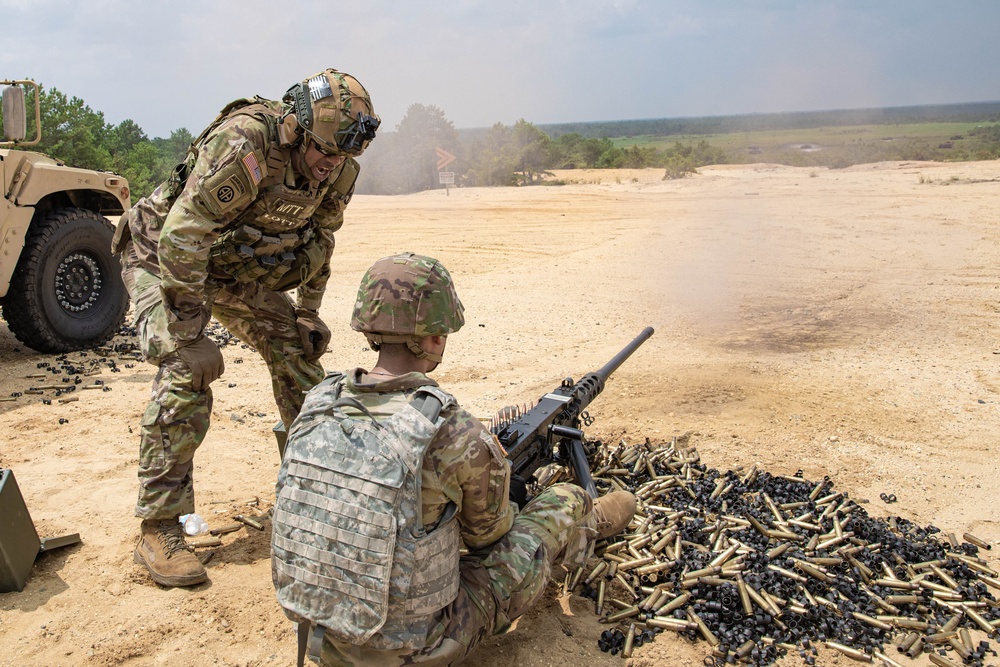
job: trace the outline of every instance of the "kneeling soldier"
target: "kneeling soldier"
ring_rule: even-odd
[[[635,513],[635,498],[628,492],[614,492],[595,501],[577,485],[559,484],[542,491],[520,511],[508,501],[510,472],[503,450],[485,427],[427,376],[442,360],[448,336],[464,325],[463,308],[447,270],[436,260],[411,253],[379,259],[362,278],[351,327],[364,333],[379,357],[374,369],[331,374],[307,395],[302,410],[291,427],[278,482],[274,516],[272,573],[279,600],[289,617],[299,622],[299,665],[306,652],[323,665],[450,665],[464,659],[486,636],[502,633],[542,595],[554,565],[579,566],[591,554],[595,540],[621,532]]]

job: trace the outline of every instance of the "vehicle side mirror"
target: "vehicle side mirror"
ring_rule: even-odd
[[[23,88],[17,84],[4,87],[2,95],[3,129],[4,140],[15,142],[24,141],[26,134],[26,112]]]

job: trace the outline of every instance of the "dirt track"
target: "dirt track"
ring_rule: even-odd
[[[687,434],[707,465],[721,469],[754,465],[773,472],[830,478],[877,517],[895,515],[1000,542],[996,511],[1000,348],[996,341],[1000,255],[1000,162],[961,164],[891,163],[834,171],[762,165],[709,168],[683,181],[660,181],[660,171],[560,172],[566,186],[438,191],[399,197],[356,197],[338,241],[333,278],[323,315],[336,333],[326,367],[370,366],[374,356],[347,326],[358,280],[373,259],[407,249],[439,257],[451,271],[467,309],[467,327],[450,339],[445,362],[435,376],[476,414],[486,418],[501,406],[535,399],[562,379],[598,368],[648,324],[657,332],[616,374],[590,410],[597,420],[588,435],[630,442]],[[132,563],[137,427],[154,369],[140,362],[117,362],[121,372],[83,378],[104,380],[112,391],[82,391],[75,403],[44,405],[35,395],[0,404],[0,466],[13,469],[41,536],[80,532],[84,543],[40,557],[24,592],[0,594],[0,665],[294,665],[294,632],[273,601],[266,534],[246,529],[227,536],[209,565],[211,583],[192,590],[160,590]],[[199,511],[214,525],[267,509],[278,462],[270,428],[277,418],[263,364],[250,349],[226,347],[227,373],[215,386],[214,425],[195,461]],[[596,650],[600,630],[588,601],[574,597],[565,615],[553,595],[510,634],[491,640],[469,663],[486,666],[623,663]],[[54,357],[29,353],[5,330],[0,333],[0,397],[31,387],[39,363],[58,364]],[[708,645],[666,636],[635,651],[635,665],[700,665]],[[892,492],[900,501],[890,507],[878,498]]]

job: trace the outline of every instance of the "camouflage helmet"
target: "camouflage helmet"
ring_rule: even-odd
[[[382,343],[406,343],[420,359],[427,356],[415,343],[416,339],[427,336],[446,335],[459,330],[464,324],[464,308],[455,290],[451,276],[445,267],[436,259],[411,252],[379,259],[367,271],[360,284],[351,322],[351,328],[364,333],[376,351]]]
[[[329,154],[356,156],[361,154],[374,138],[381,119],[374,113],[369,94],[357,79],[348,74],[330,68],[307,78],[303,81],[292,86],[283,97],[283,101],[290,104],[299,126],[307,138],[316,143],[320,149]]]

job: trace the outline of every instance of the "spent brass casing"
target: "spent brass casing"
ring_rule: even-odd
[[[689,601],[692,596],[690,592],[684,592],[671,600],[663,602],[653,610],[655,615],[666,615],[681,607]]]
[[[965,644],[962,643],[962,640],[957,637],[953,637],[946,642],[952,649],[956,653],[962,656],[962,660],[968,660],[972,653],[969,649],[965,648]]]
[[[981,539],[970,533],[966,532],[963,535],[963,539],[967,542],[976,546],[982,549],[989,550],[991,549],[991,545],[987,542]]]
[[[716,575],[722,572],[722,568],[718,566],[710,566],[701,569],[690,571],[684,574],[682,578],[685,579],[695,579],[703,576]]]
[[[959,628],[959,638],[964,646],[970,653],[976,649],[972,642],[971,636],[967,628]]]
[[[804,560],[811,564],[823,566],[832,566],[834,567],[843,564],[844,559],[840,557],[818,557],[814,556],[812,557],[808,557]]]
[[[745,589],[748,595],[761,610],[774,614],[774,611],[771,604],[766,600],[754,589],[752,585],[745,583]]]
[[[568,581],[567,592],[570,592],[576,589],[583,572],[583,566],[577,567],[572,576]]]
[[[899,615],[900,611],[898,608],[882,599],[873,593],[865,589],[869,593],[872,600],[881,610],[895,616]]]
[[[901,653],[905,653],[917,640],[921,636],[916,632],[909,632],[900,642],[897,646],[897,650]]]
[[[736,656],[739,660],[747,657],[756,645],[753,640],[748,640],[734,651]]]
[[[767,569],[775,572],[786,578],[803,583],[805,583],[809,580],[804,576],[785,569],[775,565],[767,565]]]
[[[834,577],[824,572],[823,572],[813,565],[804,561],[798,559],[794,559],[795,567],[805,573],[827,584],[833,583]]]
[[[739,546],[739,544],[733,544],[709,562],[709,567],[718,566],[722,566],[727,561],[734,556]]]
[[[595,612],[597,616],[601,616],[603,612],[604,601],[606,592],[606,583],[604,579],[598,580],[597,594]]]
[[[919,589],[919,585],[915,583],[894,579],[880,578],[874,580],[873,583],[884,587],[902,590],[915,590]]]
[[[851,612],[851,615],[856,619],[873,627],[890,632],[894,627],[889,623],[885,622],[859,612]]]
[[[965,605],[963,608],[966,615],[976,623],[987,635],[992,636],[996,634],[997,630],[998,629],[993,626],[981,615],[973,609]]]
[[[651,546],[650,551],[655,554],[659,554],[664,549],[672,542],[677,534],[675,529],[671,528]]]
[[[793,546],[790,542],[784,542],[767,551],[767,555],[770,560],[772,560],[776,558]]]
[[[877,659],[881,661],[885,667],[903,667],[901,665],[883,653],[877,650],[873,651],[873,656]]]
[[[239,523],[231,523],[221,527],[212,529],[210,530],[210,534],[216,536],[230,533],[241,529],[243,525]]]
[[[665,562],[654,563],[636,568],[635,572],[640,575],[646,575],[670,569],[674,566],[674,561],[663,561]]]
[[[259,531],[263,531],[264,527],[262,523],[252,518],[241,515],[237,515],[233,518],[237,521],[253,528]]]
[[[600,619],[600,622],[605,623],[614,623],[637,615],[641,612],[637,604]]]
[[[622,572],[638,568],[651,563],[656,559],[652,556],[649,556],[620,563],[618,566],[618,571]]]
[[[905,652],[906,656],[913,658],[922,653],[925,643],[923,637],[918,637]]]
[[[634,549],[641,549],[651,543],[653,538],[652,534],[647,532],[633,539],[628,542],[628,547]]]
[[[588,586],[605,572],[608,567],[608,562],[601,559],[584,581],[584,585]]]
[[[625,644],[622,653],[622,658],[627,658],[631,657],[633,650],[636,627],[635,623],[630,623],[628,631],[626,633]]]
[[[694,623],[682,619],[678,619],[671,617],[654,617],[646,620],[646,625],[651,627],[681,632],[693,629],[697,627]]]
[[[939,667],[960,667],[958,664],[936,653],[927,653],[930,662]]]
[[[741,575],[737,575],[736,577],[738,592],[745,615],[749,616],[753,614],[753,610],[751,600],[747,590],[747,586]]]
[[[958,583],[945,571],[936,565],[930,568],[933,573],[949,588],[953,591],[957,591],[959,587]]]
[[[834,649],[851,658],[859,661],[868,662],[872,662],[872,656],[864,652],[833,641],[826,641],[825,645],[830,648]]]
[[[957,632],[953,630],[952,631],[933,633],[925,635],[923,638],[926,643],[933,644],[940,644],[945,643],[952,638],[957,637]]]
[[[898,617],[892,619],[890,622],[898,628],[924,631],[928,629],[930,625],[928,622],[917,619],[906,617]]]
[[[920,601],[920,597],[918,595],[911,594],[907,595],[888,595],[884,598],[886,602],[893,605],[910,603],[915,604]]]
[[[959,554],[955,554],[956,558],[966,563],[970,568],[978,571],[988,576],[996,578],[998,574],[996,571],[972,558],[966,557]]]
[[[700,616],[692,609],[688,607],[687,612],[689,619],[695,623],[700,633],[707,642],[713,647],[718,645],[719,641],[715,634],[710,629]]]
[[[639,604],[640,609],[643,611],[650,611],[659,604],[662,599],[669,594],[666,590],[660,588],[656,588],[644,599]]]
[[[195,548],[200,548],[218,546],[222,546],[222,540],[215,536],[201,538],[187,541],[188,546]]]

